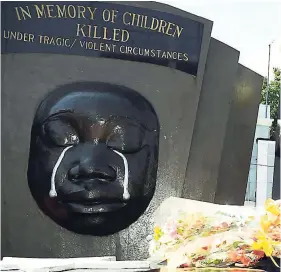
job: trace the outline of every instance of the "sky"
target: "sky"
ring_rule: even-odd
[[[158,2],[165,3],[213,21],[212,37],[217,39],[240,51],[240,56],[239,63],[264,76],[267,76],[268,64],[269,44],[272,43],[271,48],[271,67],[281,67],[281,0],[192,0],[158,0]],[[269,79],[273,79],[273,75],[271,71]]]

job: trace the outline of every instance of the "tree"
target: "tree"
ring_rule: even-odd
[[[278,119],[278,110],[280,99],[280,79],[281,69],[277,68],[273,68],[274,76],[274,80],[270,81],[269,87],[268,98],[268,105],[270,105],[270,118],[273,119]],[[265,78],[263,84],[261,96],[261,103],[265,104],[266,102],[267,81],[267,78]]]
[[[279,113],[280,107],[279,109],[280,101],[280,85],[281,69],[279,68],[273,68],[274,75],[274,79],[269,83],[268,100],[268,105],[270,105],[270,118],[274,120],[273,121],[270,132],[271,138],[275,138],[277,127],[277,121],[280,117]],[[267,78],[265,78],[263,84],[261,96],[261,103],[266,104],[267,81]]]

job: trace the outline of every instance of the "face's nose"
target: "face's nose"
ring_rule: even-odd
[[[100,146],[91,146],[87,145],[83,150],[80,150],[79,155],[80,155],[79,162],[70,169],[68,173],[68,177],[70,181],[80,183],[89,181],[95,179],[100,181],[109,182],[115,181],[117,174],[115,169],[109,165],[108,156],[110,151],[106,147]]]
[[[92,162],[87,160],[80,163],[80,164],[73,167],[69,170],[69,178],[71,181],[75,181],[91,179],[98,179],[104,181],[114,181],[116,178],[116,173],[115,171],[111,166],[92,164]]]

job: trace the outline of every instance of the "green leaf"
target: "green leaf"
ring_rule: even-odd
[[[213,262],[214,265],[219,265],[222,261],[218,259],[215,259]]]
[[[240,244],[244,242],[241,241],[237,241],[233,243],[233,247],[235,248],[239,247]]]

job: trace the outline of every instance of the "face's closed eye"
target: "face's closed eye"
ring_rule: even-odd
[[[44,123],[42,127],[42,132],[44,141],[61,147],[65,147],[78,144],[79,142],[79,136],[77,132],[74,128],[67,120],[55,119],[54,120],[50,120]]]
[[[95,146],[98,143],[105,143],[108,148],[124,153],[135,153],[141,150],[145,143],[146,130],[143,125],[134,120],[124,117],[112,118],[103,122],[96,120],[93,122],[89,121],[85,116],[80,116],[79,120],[68,113],[64,113],[60,114],[54,115],[43,123],[41,133],[43,140],[46,144],[61,147],[65,147],[79,144],[80,143],[92,141]]]
[[[108,147],[121,152],[124,153],[131,153],[138,152],[143,146],[143,142],[145,134],[145,132],[141,125],[136,124],[136,123],[129,120],[125,120],[127,121],[123,123],[113,124],[109,124],[107,128],[108,130],[108,135],[106,139],[106,143]]]

